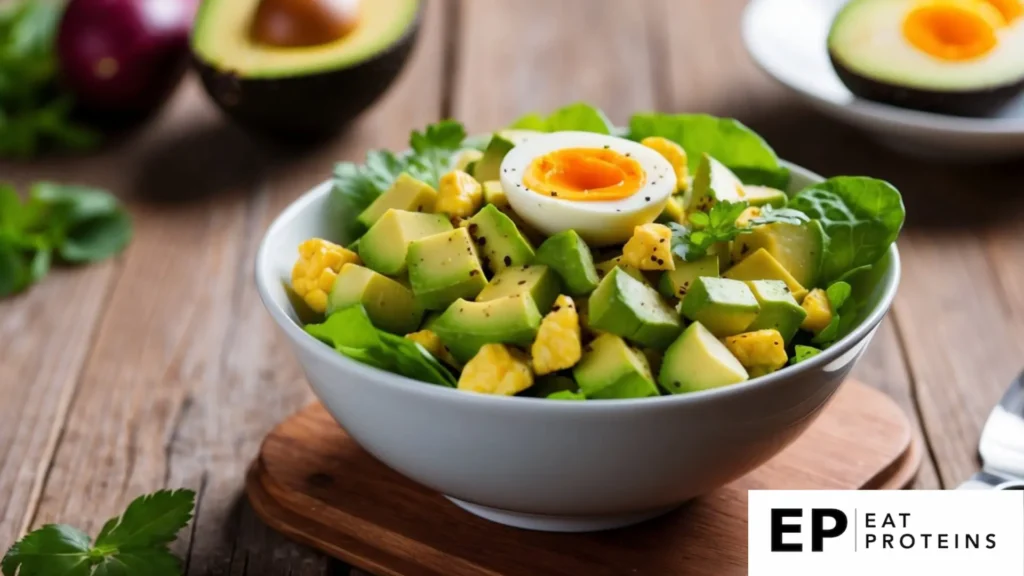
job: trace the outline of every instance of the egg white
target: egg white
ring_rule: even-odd
[[[500,172],[501,182],[511,207],[525,221],[544,234],[551,235],[570,229],[574,230],[591,246],[604,246],[623,243],[632,235],[634,227],[654,221],[660,214],[676,186],[676,179],[671,164],[655,150],[626,139],[593,133],[567,131],[532,136],[513,148],[503,159]],[[644,173],[644,184],[632,195],[623,199],[611,201],[581,201],[554,197],[528,189],[523,180],[529,166],[534,159],[558,150],[573,148],[601,149],[606,147],[636,160]]]

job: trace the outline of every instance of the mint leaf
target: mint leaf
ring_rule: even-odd
[[[603,134],[613,134],[613,125],[607,117],[601,110],[586,103],[579,102],[557,109],[546,118],[538,113],[532,113],[522,116],[509,127],[515,129],[534,130],[544,132],[569,131],[578,131],[593,132]]]
[[[5,555],[0,565],[0,569],[4,576],[67,576],[84,576],[89,574],[92,559],[88,534],[70,526],[49,524],[27,535],[13,546]]]
[[[17,247],[9,240],[0,235],[0,297],[5,297],[19,292],[30,284],[32,275],[22,250]]]
[[[676,114],[642,113],[633,116],[630,121],[630,138],[639,141],[646,137],[659,136],[674,141],[683,147],[689,158],[699,158],[703,153],[712,156],[731,170],[746,184],[768,186],[785,190],[789,181],[789,171],[781,165],[776,154],[763,138],[735,119],[698,114]]]
[[[106,259],[119,253],[128,245],[132,235],[132,220],[126,212],[120,209],[106,215],[89,219],[76,224],[67,231],[63,242],[58,249],[60,257],[67,262],[94,262]]]
[[[95,568],[91,576],[181,576],[181,563],[168,549],[144,549],[122,552],[114,556],[105,557]]]
[[[838,279],[853,269],[874,264],[886,253],[889,247],[897,238],[905,220],[905,210],[900,192],[889,183],[872,178],[843,176],[834,178],[810,186],[794,196],[787,206],[820,221],[828,239],[823,262],[821,277],[826,282]]]
[[[96,548],[112,548],[128,550],[138,548],[150,548],[168,544],[173,541],[179,531],[186,526],[191,519],[194,506],[195,493],[189,490],[162,491],[140,497],[132,502],[121,517],[109,520],[98,535],[96,541]]]

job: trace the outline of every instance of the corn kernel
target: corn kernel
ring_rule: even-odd
[[[582,352],[580,319],[572,299],[564,295],[558,295],[551,312],[543,318],[532,346],[531,351],[534,372],[538,375],[542,375],[572,367],[580,360]]]
[[[674,270],[674,264],[671,251],[671,231],[668,227],[661,224],[650,223],[635,227],[633,237],[624,245],[622,259],[624,263],[640,270]]]

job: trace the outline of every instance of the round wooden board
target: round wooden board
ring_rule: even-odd
[[[565,574],[576,575],[746,574],[747,491],[751,489],[898,489],[910,484],[922,460],[922,446],[904,412],[885,394],[852,380],[844,385],[828,407],[800,439],[768,463],[744,477],[665,516],[634,527],[590,534],[556,534],[525,531],[490,523],[458,509],[440,495],[403,478],[361,450],[318,403],[296,414],[269,434],[247,478],[247,492],[254,509],[268,525],[290,537],[371,573],[391,576],[436,575],[440,576]]]

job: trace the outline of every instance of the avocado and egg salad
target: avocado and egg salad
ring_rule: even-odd
[[[627,131],[614,129],[599,110],[577,103],[546,117],[531,115],[486,138],[467,138],[460,123],[448,119],[412,134],[408,152],[370,151],[364,164],[342,163],[336,167],[330,206],[343,243],[315,237],[302,242],[289,284],[298,302],[313,319],[305,330],[351,359],[417,380],[478,393],[570,400],[622,399],[688,393],[740,383],[810,358],[851,331],[861,319],[868,302],[852,286],[860,279],[877,280],[871,271],[896,239],[904,220],[903,200],[892,185],[867,177],[836,177],[787,196],[788,172],[762,138],[735,120],[701,115],[636,114]]]
[[[981,116],[997,112],[1024,90],[1024,3],[1020,0],[851,0],[835,18],[828,39],[829,54],[840,79],[855,94],[866,99],[924,111],[967,116]]]

